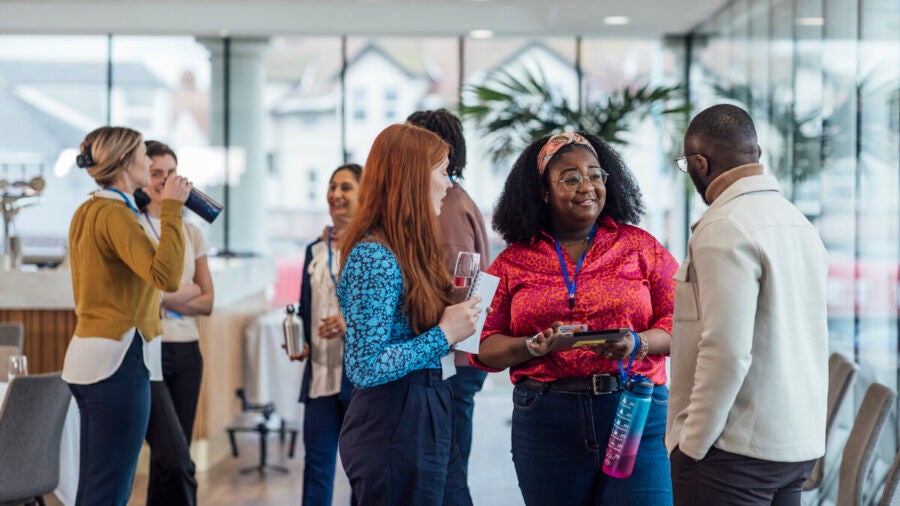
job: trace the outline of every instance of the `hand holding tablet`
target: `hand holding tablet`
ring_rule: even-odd
[[[566,350],[578,347],[610,343],[622,340],[631,333],[630,329],[625,328],[605,330],[583,330],[571,331],[563,328],[572,326],[565,326],[559,329],[561,332],[557,340],[557,345],[554,349],[558,351]]]

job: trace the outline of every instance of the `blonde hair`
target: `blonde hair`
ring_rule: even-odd
[[[99,186],[104,187],[113,184],[121,172],[127,168],[132,161],[139,146],[143,141],[140,133],[127,127],[112,127],[104,126],[96,129],[88,134],[80,145],[80,155],[78,159],[79,166],[86,169],[88,173]]]

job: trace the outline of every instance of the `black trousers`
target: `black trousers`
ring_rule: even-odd
[[[163,381],[151,381],[151,399],[150,420],[146,436],[151,451],[147,501],[148,506],[196,505],[197,483],[195,477],[195,465],[191,459],[189,449],[199,396],[203,365],[198,341],[183,343],[162,343]]]
[[[670,456],[675,506],[746,505],[800,506],[801,502],[801,486],[810,474],[816,460],[790,463],[766,461],[726,452],[713,447],[701,461],[695,461],[676,447]]]

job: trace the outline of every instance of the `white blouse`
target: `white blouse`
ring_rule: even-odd
[[[124,333],[120,341],[101,337],[82,337],[74,335],[68,346],[62,372],[62,379],[68,383],[85,385],[99,382],[110,377],[118,370],[126,353],[137,333],[133,326]],[[143,345],[143,360],[152,381],[162,381],[161,348],[161,339],[157,338],[148,342],[142,335]],[[101,197],[121,201],[123,196],[108,190],[98,190],[92,194],[92,198]],[[136,206],[132,196],[125,194],[132,206]]]

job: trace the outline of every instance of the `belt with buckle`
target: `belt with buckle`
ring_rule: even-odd
[[[601,395],[619,392],[622,388],[621,380],[619,376],[614,374],[599,374],[586,377],[571,377],[563,378],[550,382],[543,382],[527,378],[518,383],[516,385],[541,392],[550,391],[567,393]]]

